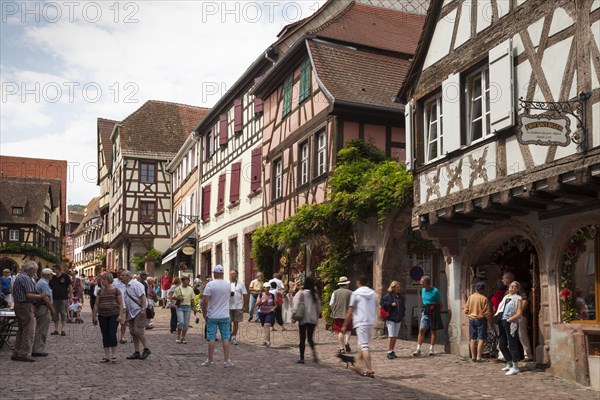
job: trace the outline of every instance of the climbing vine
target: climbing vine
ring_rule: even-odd
[[[30,255],[34,255],[48,261],[52,263],[57,263],[60,259],[45,249],[41,247],[35,246],[29,244],[15,243],[10,243],[0,247],[0,253],[10,253]]]
[[[298,208],[297,213],[280,223],[258,228],[253,235],[252,257],[256,260],[257,268],[267,276],[297,257],[303,245],[308,243],[320,255],[312,260],[317,262],[316,270],[317,276],[325,285],[322,293],[325,315],[330,315],[328,306],[331,293],[337,288],[335,283],[340,276],[346,273],[347,262],[353,251],[353,224],[375,216],[381,226],[392,209],[401,209],[411,204],[412,194],[412,175],[406,171],[405,166],[387,159],[384,153],[372,145],[360,140],[350,142],[338,152],[336,166],[327,183],[328,197],[326,203],[305,205]]]
[[[138,253],[134,254],[132,258],[132,262],[136,270],[136,271],[140,271],[144,270],[146,259],[150,258],[154,259],[155,263],[160,263],[162,259],[162,253],[156,249],[152,248],[148,252],[144,254]]]

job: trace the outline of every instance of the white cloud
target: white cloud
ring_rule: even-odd
[[[311,14],[323,0],[294,2],[168,1],[122,2],[95,2],[103,6],[98,22],[93,2],[82,2],[75,6],[68,6],[69,2],[52,2],[62,7],[60,19],[49,6],[36,23],[32,15],[26,15],[25,23],[18,24],[19,14],[7,16],[11,35],[0,35],[4,47],[0,75],[3,92],[0,114],[0,154],[68,160],[73,167],[69,177],[68,197],[72,202],[85,204],[96,193],[95,176],[89,178],[89,165],[96,162],[96,117],[122,120],[150,98],[202,106],[213,105],[256,58],[276,39],[276,35],[284,25]],[[40,92],[41,101],[34,101],[34,95],[25,96],[20,92],[4,98],[9,83],[26,84],[29,89],[38,82],[41,89],[46,85],[47,93]],[[207,86],[223,88],[217,95],[207,96],[203,91]],[[56,86],[64,88],[62,94],[56,103],[55,93],[50,90]],[[125,23],[127,17],[138,22]],[[30,9],[39,2],[29,2]]]

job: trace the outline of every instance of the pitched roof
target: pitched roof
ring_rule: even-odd
[[[75,236],[83,231],[87,228],[86,224],[91,220],[95,218],[98,218],[98,223],[102,221],[99,218],[100,216],[100,210],[99,205],[100,197],[93,197],[87,205],[84,211],[84,215],[79,225],[71,235]]]
[[[97,124],[98,144],[103,143],[103,153],[107,168],[110,171],[112,167],[112,151],[111,140],[110,138],[114,128],[114,126],[118,124],[118,121],[111,120],[102,118],[97,118]]]
[[[199,124],[209,111],[210,109],[174,103],[150,100],[120,123],[119,134],[121,147],[123,155],[168,159],[172,158],[178,151],[191,131]]]
[[[82,220],[84,216],[84,214],[80,212],[74,211],[68,211],[68,217],[69,223],[77,224],[81,223]]]
[[[334,100],[380,107],[402,109],[402,105],[391,102],[407,71],[410,63],[406,60],[367,52],[345,47],[313,41],[309,41],[309,46],[317,76]],[[374,75],[378,79],[373,79]]]
[[[348,7],[333,18],[310,33],[321,38],[370,47],[377,49],[413,55],[416,51],[418,42],[425,18],[423,15],[411,14],[394,10],[367,5],[352,1]]]
[[[61,208],[60,221],[64,223],[66,216],[67,167],[67,160],[56,160],[0,155],[0,177],[5,178],[28,178],[36,180],[59,180],[58,184],[58,188],[53,187],[53,196],[59,196]],[[56,197],[54,197],[54,205],[60,204]]]
[[[51,192],[51,182],[40,180],[3,178],[1,181],[2,190],[0,190],[0,223],[5,224],[37,224],[43,214],[46,198]],[[23,215],[12,215],[12,206],[19,207],[23,207],[24,211]]]

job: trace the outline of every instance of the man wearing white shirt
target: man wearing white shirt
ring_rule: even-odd
[[[238,271],[233,269],[230,273],[230,282],[231,290],[229,302],[232,337],[231,335],[231,342],[235,345],[239,344],[236,337],[239,323],[243,320],[243,306],[245,298],[247,295],[247,291],[243,282],[238,281]]]
[[[216,265],[213,270],[214,280],[207,283],[202,296],[202,310],[206,323],[207,340],[209,341],[209,347],[208,358],[202,365],[206,367],[212,367],[217,328],[219,329],[223,343],[224,359],[224,365],[226,369],[235,366],[229,358],[230,344],[230,324],[229,299],[231,296],[231,287],[229,283],[223,279],[224,273],[223,265]]]
[[[146,320],[146,314],[145,310],[147,301],[143,284],[133,278],[133,271],[124,271],[121,275],[121,280],[125,286],[124,304],[127,310],[127,320],[134,344],[135,352],[126,359],[146,359],[151,352],[148,347],[145,336]],[[140,342],[143,346],[143,351],[140,355]]]
[[[282,329],[282,331],[286,331],[284,324],[282,312],[283,299],[283,295],[285,291],[285,287],[281,279],[281,275],[277,273],[274,273],[273,278],[268,282],[271,286],[270,293],[274,295],[278,303],[278,307],[276,307],[275,312],[275,319]],[[273,326],[272,330],[274,331],[276,330]]]
[[[121,315],[120,330],[120,343],[124,344],[127,342],[125,338],[126,331],[127,327],[127,311],[125,303],[123,309],[123,314]],[[125,291],[126,289],[125,284],[121,281],[120,277],[124,270],[123,268],[119,268],[116,276],[113,280],[113,286],[121,291],[122,297],[124,300],[126,295]],[[95,291],[99,291],[102,285],[96,285]],[[97,297],[97,292],[95,294]]]

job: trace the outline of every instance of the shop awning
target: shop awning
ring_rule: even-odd
[[[182,244],[171,251],[171,253],[170,253],[162,259],[162,263],[161,264],[163,265],[169,262],[176,257],[179,251],[183,246],[185,244]]]

